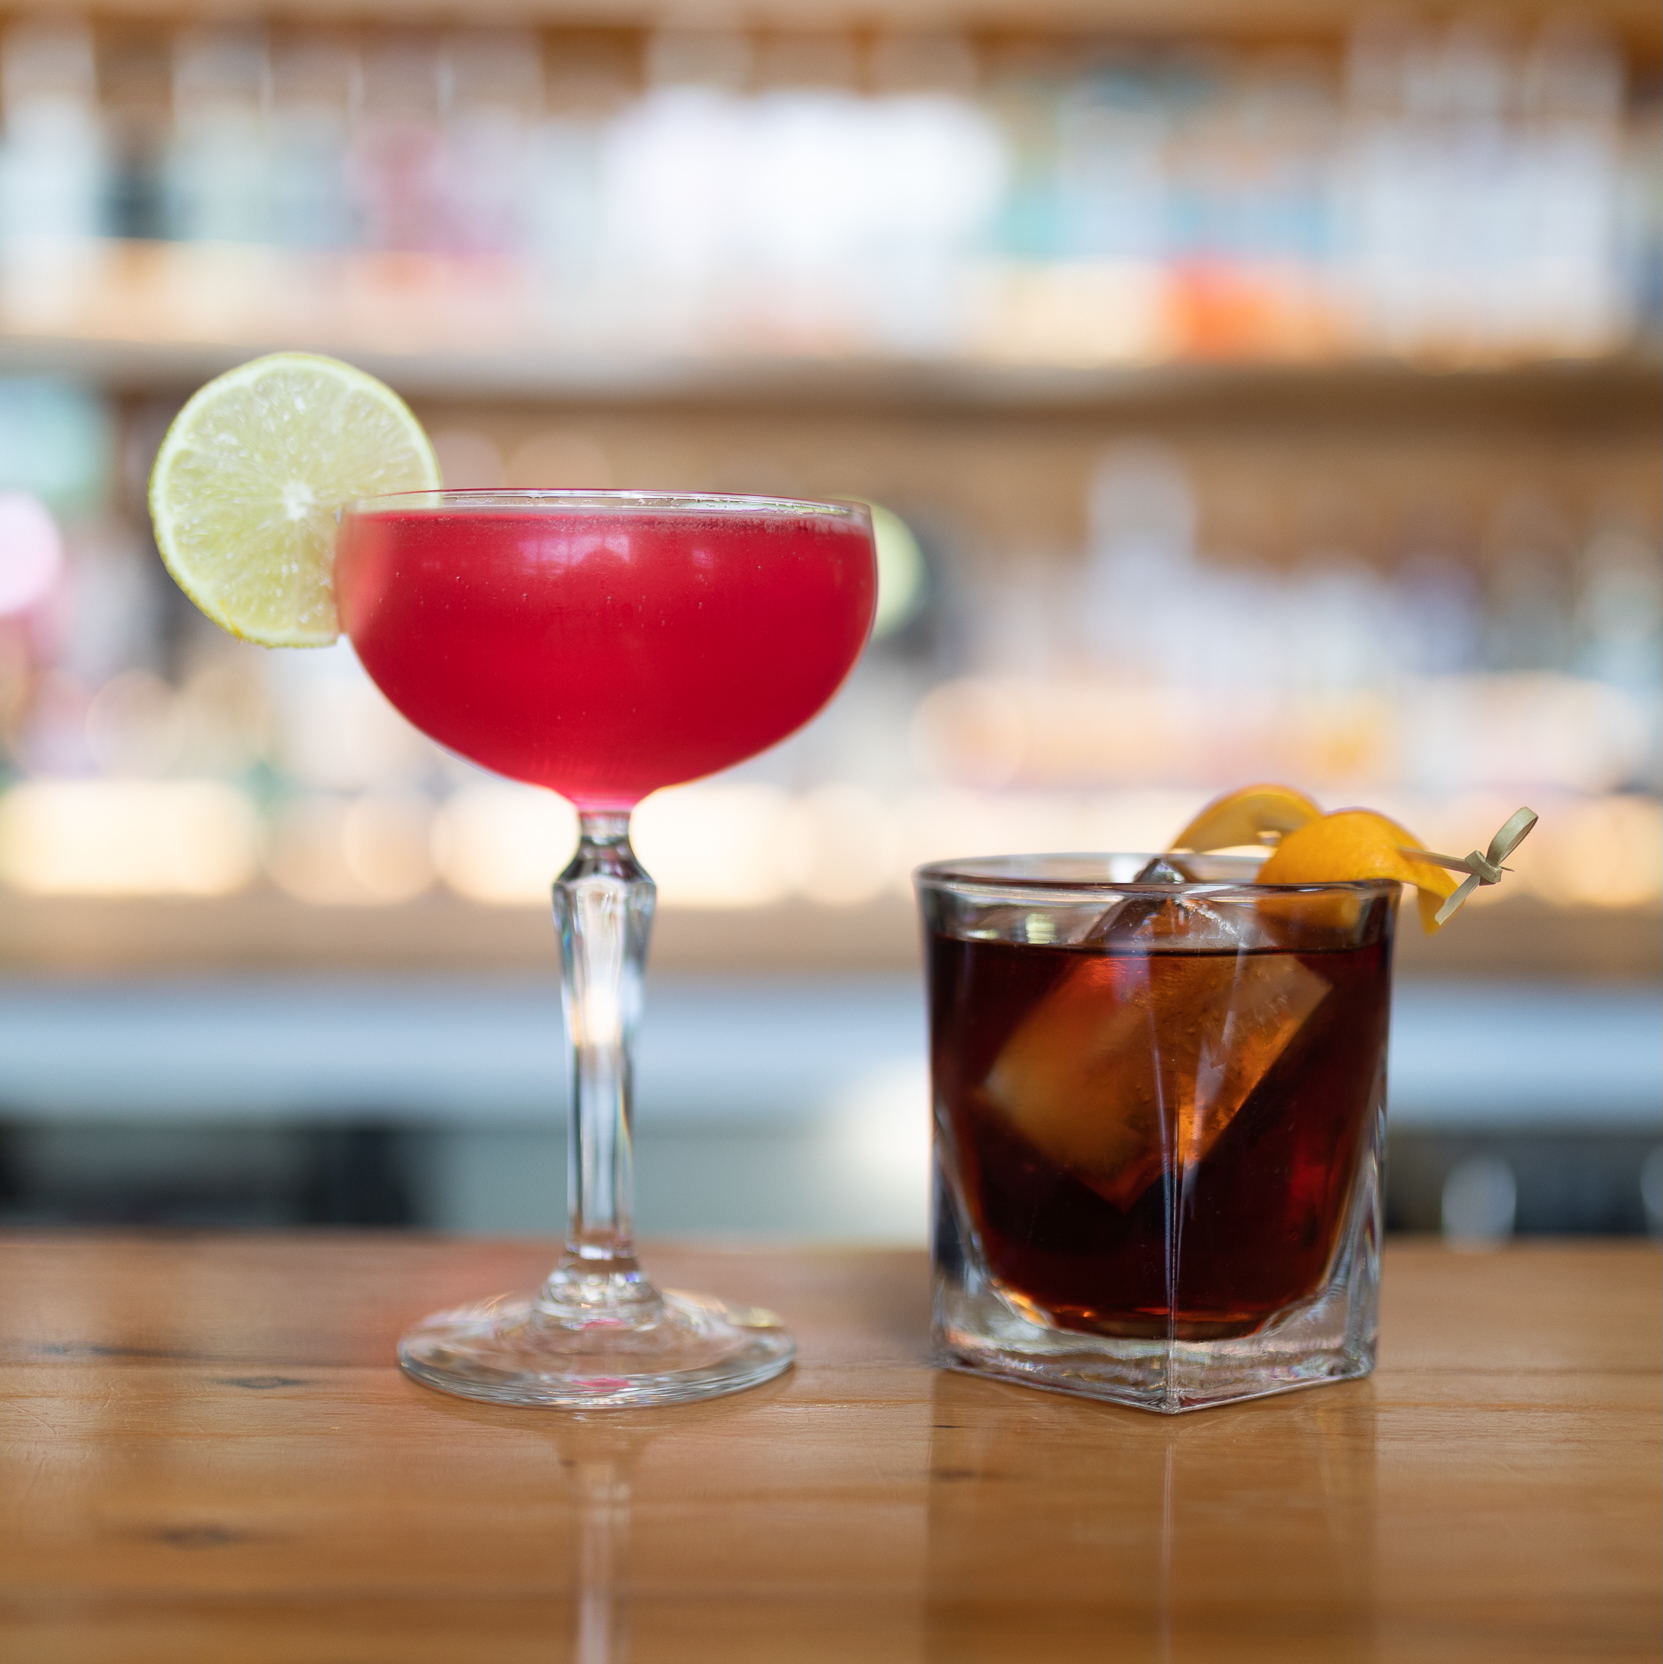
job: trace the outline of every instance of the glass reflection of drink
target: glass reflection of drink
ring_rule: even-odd
[[[938,1161],[938,1342],[945,1362],[1168,1411],[1366,1372],[1372,1366],[1383,1102],[1396,886],[1377,882],[1283,887],[1251,885],[1254,863],[1190,856],[1162,882],[1134,879],[1144,858],[1034,857],[936,865],[918,875],[928,929]]]
[[[788,1366],[793,1346],[770,1315],[653,1289],[636,1262],[631,1233],[630,1053],[655,890],[628,843],[629,811],[649,791],[733,765],[785,737],[822,709],[852,667],[870,628],[876,594],[871,525],[864,506],[661,492],[416,492],[360,501],[344,514],[335,568],[340,616],[368,673],[405,716],[434,739],[489,769],[562,792],[580,811],[580,847],[554,887],[574,1073],[567,1250],[540,1293],[437,1314],[404,1338],[400,1360],[416,1378],[465,1396],[515,1403],[616,1406],[700,1398],[754,1384]]]

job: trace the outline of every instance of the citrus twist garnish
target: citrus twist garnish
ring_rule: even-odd
[[[149,501],[158,550],[181,588],[209,618],[236,636],[267,646],[327,646],[339,633],[332,584],[338,509],[354,497],[439,487],[440,471],[425,433],[402,399],[375,378],[334,359],[305,353],[280,353],[254,360],[209,382],[186,403],[162,442],[151,477]]]
[[[1355,809],[1326,814],[1306,795],[1284,785],[1258,784],[1227,793],[1209,803],[1173,842],[1171,849],[1195,852],[1262,843],[1275,845],[1256,876],[1262,884],[1310,884],[1375,879],[1395,880],[1415,886],[1422,925],[1430,933],[1441,927],[1478,887],[1497,883],[1508,869],[1501,864],[1536,824],[1537,815],[1526,807],[1516,812],[1497,833],[1484,853],[1475,850],[1462,858],[1428,851],[1403,826],[1374,811]],[[1468,875],[1458,886],[1450,871]]]
[[[1456,888],[1456,880],[1440,866],[1423,858],[1418,841],[1403,826],[1371,810],[1349,810],[1328,814],[1286,834],[1258,871],[1256,882],[1263,884],[1304,884],[1376,879],[1394,880],[1415,886],[1422,926],[1430,933],[1439,928],[1441,906]]]
[[[1280,784],[1257,784],[1226,793],[1206,805],[1172,842],[1170,849],[1198,852],[1273,842],[1280,836],[1322,816],[1322,810],[1311,798],[1294,789]]]

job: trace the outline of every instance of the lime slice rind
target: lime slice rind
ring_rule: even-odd
[[[426,435],[404,401],[376,379],[338,360],[312,354],[280,353],[252,361],[211,381],[188,401],[162,441],[150,483],[150,507],[159,551],[176,581],[206,615],[235,636],[269,646],[323,646],[339,636],[333,589],[333,557],[339,506],[356,497],[439,487],[439,469]]]

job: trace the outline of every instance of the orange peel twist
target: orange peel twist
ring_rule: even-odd
[[[1210,802],[1174,839],[1170,849],[1194,852],[1256,844],[1274,846],[1256,877],[1263,884],[1309,884],[1371,879],[1394,879],[1415,886],[1422,925],[1430,934],[1440,928],[1480,886],[1496,884],[1508,869],[1502,863],[1537,823],[1535,811],[1521,807],[1498,831],[1486,850],[1455,857],[1424,849],[1407,829],[1373,810],[1349,809],[1325,814],[1308,795],[1282,784],[1260,783],[1226,793]],[[1467,875],[1458,885],[1450,872]]]

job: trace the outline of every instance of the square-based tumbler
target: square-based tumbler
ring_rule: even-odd
[[[927,937],[935,1139],[935,1346],[940,1364],[1170,1414],[1369,1373],[1375,1362],[1386,1062],[1397,883],[1367,881],[1289,886],[1257,886],[1252,858],[1059,855],[1002,857],[933,864],[915,874]]]

